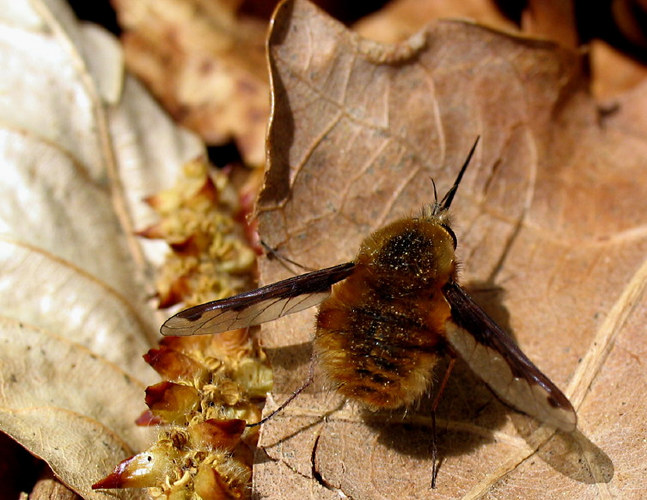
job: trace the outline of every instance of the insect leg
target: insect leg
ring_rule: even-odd
[[[432,452],[432,476],[431,487],[433,490],[436,486],[436,482],[439,466],[437,448],[436,416],[436,411],[439,404],[441,395],[443,394],[456,361],[455,355],[451,354],[449,360],[448,365],[446,369],[441,383],[432,404]]]
[[[264,423],[272,418],[281,411],[287,406],[304,390],[313,382],[314,378],[314,360],[311,360],[308,377],[302,385],[296,390],[277,408],[268,415],[257,422],[251,424],[247,424],[246,427],[251,427],[258,426]]]

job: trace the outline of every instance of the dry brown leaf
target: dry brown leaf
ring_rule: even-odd
[[[89,494],[88,484],[89,476],[99,476],[114,465],[115,457],[123,457],[148,444],[151,434],[149,430],[135,427],[133,423],[141,411],[135,403],[144,389],[143,385],[115,366],[79,345],[12,319],[2,318],[0,324],[2,348],[0,361],[4,379],[0,411],[0,428],[20,441],[30,452],[46,460],[55,473],[66,480],[67,484],[81,494]]]
[[[382,9],[359,20],[352,28],[361,35],[374,40],[386,43],[393,43],[402,41],[424,27],[430,22],[442,18],[453,18],[470,19],[491,27],[513,31],[518,31],[517,27],[509,20],[504,17],[493,0],[465,0],[458,2],[451,0],[396,0],[388,2]]]
[[[578,20],[576,16],[577,10],[574,2],[566,2],[559,0],[547,2],[543,0],[528,2],[522,13],[521,22],[521,28],[524,34],[545,38],[555,41],[566,47],[575,48],[588,52],[591,77],[591,91],[598,101],[606,100],[610,101],[616,97],[647,80],[647,67],[630,55],[600,39],[593,39],[583,46],[578,31]],[[580,9],[580,23],[585,22],[584,9]],[[614,102],[609,102],[604,105],[613,108]],[[614,2],[614,7],[618,6],[623,2]],[[616,19],[616,23],[620,24],[622,20]]]
[[[527,34],[539,37],[543,37],[559,43],[564,47],[575,48],[578,46],[579,40],[575,18],[576,14],[575,2],[570,1],[556,0],[542,1],[530,0],[524,8],[521,15],[521,26],[523,31]]]
[[[240,2],[168,0],[113,0],[113,4],[125,33],[123,40],[126,57],[130,69],[147,83],[168,110],[179,122],[200,134],[208,144],[221,144],[232,139],[236,142],[245,161],[252,165],[262,165],[265,158],[265,128],[269,109],[267,73],[264,61],[264,44],[267,27],[266,21],[237,13]]]
[[[53,499],[62,500],[77,500],[80,498],[77,494],[70,490],[57,480],[51,471],[47,470],[38,480],[30,494],[30,500],[49,500]]]
[[[647,67],[634,59],[601,40],[595,40],[590,43],[592,83],[592,92],[597,99],[611,101],[611,108],[614,104],[612,100],[647,80]]]
[[[78,23],[64,0],[6,3],[0,11],[0,57],[4,63],[0,107],[0,193],[3,201],[0,210],[0,342],[0,428],[33,454],[45,460],[60,480],[85,498],[106,498],[104,493],[91,491],[91,484],[107,474],[118,461],[148,445],[156,431],[137,429],[133,423],[143,409],[144,384],[158,379],[141,357],[156,336],[160,319],[149,304],[151,261],[160,257],[159,247],[138,241],[133,230],[149,225],[154,215],[142,199],[172,184],[181,164],[203,151],[196,138],[178,129],[131,77],[124,74],[123,59],[117,40],[98,27]],[[139,497],[141,492],[121,492],[117,497]]]
[[[616,0],[611,3],[609,10],[612,16],[614,24],[622,35],[623,38],[639,49],[643,50],[647,49],[647,28],[645,24],[645,16],[647,13],[647,2],[644,0]]]
[[[634,89],[611,115],[601,114],[590,95],[580,56],[551,43],[515,37],[467,23],[439,22],[399,46],[384,46],[359,38],[303,0],[290,0],[278,9],[269,42],[274,104],[270,133],[270,168],[259,204],[260,236],[275,249],[306,266],[320,268],[350,260],[364,236],[393,219],[415,213],[433,197],[431,177],[442,193],[448,188],[477,134],[482,140],[453,205],[463,283],[475,293],[478,302],[515,335],[525,352],[570,396],[579,413],[579,431],[572,435],[555,435],[500,404],[464,366],[453,378],[440,404],[439,447],[444,458],[436,491],[429,490],[431,467],[429,401],[405,415],[367,414],[316,384],[263,428],[254,482],[257,493],[266,498],[440,498],[455,497],[544,498],[559,494],[575,498],[644,496],[643,465],[647,454],[642,442],[645,400],[640,394],[647,378],[641,359],[647,345],[642,330],[647,314],[645,256],[647,252],[647,189],[642,181],[647,150],[647,84]],[[275,388],[267,412],[306,380],[314,312],[308,311],[266,325],[262,336],[275,372]],[[278,262],[265,260],[260,264],[264,283],[289,275]]]

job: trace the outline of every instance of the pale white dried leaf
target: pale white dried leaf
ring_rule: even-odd
[[[116,158],[118,177],[125,188],[123,195],[126,209],[134,223],[135,229],[141,229],[149,226],[158,220],[158,216],[143,200],[147,197],[170,187],[174,184],[180,170],[178,166],[196,157],[204,154],[204,147],[194,135],[179,127],[170,120],[135,78],[128,76],[125,81],[119,106],[111,107],[108,111],[110,134],[113,150],[118,153]],[[138,240],[149,259],[159,260],[159,253],[148,252],[149,248],[155,247],[155,243]]]
[[[133,280],[134,266],[129,256],[126,238],[115,214],[110,195],[104,185],[89,178],[83,166],[58,145],[37,138],[32,133],[0,127],[0,161],[3,166],[3,174],[0,178],[0,195],[3,201],[0,207],[0,235],[37,247],[70,262],[123,293],[130,293],[136,285]]]
[[[160,316],[150,305],[151,253],[144,250],[135,232],[150,223],[150,212],[143,199],[173,184],[182,164],[204,151],[195,137],[177,128],[125,70],[117,41],[97,27],[78,23],[66,2],[59,0],[24,2],[19,6],[0,0],[0,63],[4,71],[0,87],[0,198],[0,265],[3,271],[0,281],[0,342],[0,428],[49,464],[60,479],[86,498],[103,498],[106,494],[92,491],[89,486],[109,473],[120,460],[150,445],[150,430],[136,428],[134,421],[144,409],[142,380],[153,381],[154,373],[140,359],[157,335]],[[133,494],[121,492],[117,496],[128,497]]]
[[[0,239],[0,268],[4,271],[0,275],[0,315],[28,322],[40,328],[53,332],[60,332],[69,340],[80,344],[118,365],[132,376],[149,383],[154,383],[158,378],[141,357],[150,344],[142,334],[143,325],[137,313],[123,296],[113,289],[65,261],[58,259],[38,248]]]
[[[93,180],[102,180],[105,169],[105,159],[97,124],[97,108],[100,104],[92,88],[87,88],[88,78],[78,52],[70,52],[70,39],[63,39],[65,43],[61,43],[60,32],[51,30],[51,26],[43,24],[38,30],[25,29],[15,24],[2,23],[0,27],[0,63],[3,69],[3,77],[0,83],[0,117],[3,127],[27,133],[40,140],[55,144],[78,162]]]
[[[124,57],[118,40],[110,34],[92,24],[80,25],[81,42],[79,48],[84,55],[84,60],[87,65],[87,70],[96,86],[98,92],[105,104],[118,104],[122,91],[124,80]]]
[[[91,484],[111,471],[116,463],[136,450],[145,447],[152,437],[150,428],[139,428],[131,424],[142,409],[131,403],[141,398],[144,386],[115,365],[97,356],[82,346],[13,319],[0,317],[0,363],[3,367],[0,382],[0,425],[4,431],[18,440],[33,453],[46,459],[57,475],[76,491],[89,498]]]

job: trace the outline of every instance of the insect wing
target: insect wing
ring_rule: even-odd
[[[457,283],[449,283],[444,287],[443,292],[451,307],[452,317],[446,324],[447,339],[450,344],[467,363],[473,372],[479,376],[493,391],[501,399],[515,408],[545,423],[568,432],[575,430],[577,420],[575,412],[571,404],[564,394],[531,362],[513,341],[473,300]]]
[[[228,298],[199,305],[180,312],[168,319],[161,327],[161,334],[169,336],[179,336],[209,334],[214,334],[264,323],[317,305],[329,296],[331,285],[350,276],[356,264],[347,263],[300,275]]]

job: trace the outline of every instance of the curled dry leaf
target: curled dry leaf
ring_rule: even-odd
[[[458,2],[451,0],[394,0],[378,11],[359,20],[352,28],[360,34],[368,38],[382,42],[401,42],[422,28],[428,23],[442,18],[467,19],[492,28],[528,36],[539,37],[553,41],[565,46],[586,51],[590,55],[591,77],[591,89],[596,99],[611,99],[637,85],[646,78],[647,68],[641,62],[601,40],[593,39],[584,44],[579,33],[574,4],[570,2],[527,2],[521,11],[521,27],[517,25],[503,15],[496,2],[492,0],[473,0]],[[625,7],[632,2],[614,2],[614,7]],[[580,8],[579,15],[591,18],[590,12]],[[641,16],[633,16],[632,22]]]
[[[513,31],[517,31],[516,27],[510,20],[505,18],[496,4],[493,0],[466,0],[459,2],[451,0],[395,0],[388,3],[381,9],[359,20],[352,28],[361,35],[374,40],[387,43],[401,42],[433,21],[443,18],[469,19],[490,27]]]
[[[105,494],[91,491],[91,484],[110,471],[115,463],[147,445],[152,435],[132,425],[142,409],[143,383],[157,378],[140,357],[156,337],[159,321],[147,300],[151,261],[158,250],[152,244],[142,248],[133,231],[150,223],[152,211],[142,200],[172,182],[181,163],[202,152],[197,139],[177,129],[133,79],[124,74],[122,55],[117,40],[94,26],[78,24],[65,1],[35,2],[6,5],[0,16],[0,53],[3,69],[0,97],[0,156],[3,167],[0,179],[0,260],[3,271],[0,281],[0,357],[0,429],[47,462],[61,481],[85,498],[103,498]],[[131,491],[120,496],[139,496]]]
[[[168,0],[114,0],[113,4],[124,32],[123,40],[127,62],[130,69],[146,83],[169,111],[179,122],[195,131],[209,144],[218,145],[233,139],[237,144],[245,161],[251,165],[263,165],[265,158],[265,128],[269,110],[267,73],[264,58],[264,44],[268,22],[238,12],[240,2]]]
[[[642,328],[647,310],[644,294],[647,198],[642,178],[647,154],[646,85],[635,88],[612,115],[601,114],[589,93],[581,55],[547,42],[511,36],[469,23],[438,22],[400,45],[385,46],[359,38],[303,0],[289,0],[278,8],[269,41],[274,103],[270,133],[270,170],[258,204],[260,236],[277,251],[308,267],[321,268],[350,260],[364,236],[396,218],[414,213],[433,199],[432,177],[441,192],[448,188],[477,134],[482,141],[452,206],[463,280],[480,304],[516,338],[529,357],[569,395],[579,413],[579,431],[569,436],[533,429],[529,418],[506,409],[463,366],[451,380],[439,407],[439,447],[443,459],[436,492],[429,489],[431,470],[429,400],[403,414],[367,414],[316,385],[263,427],[260,444],[264,458],[255,469],[255,491],[269,498],[379,498],[478,497],[488,493],[500,497],[544,498],[555,492],[581,498],[643,489],[641,466],[646,457],[642,441],[644,399],[638,393],[647,375],[639,360],[647,347]],[[312,311],[279,320],[263,327],[263,340],[275,372],[274,402],[280,403],[307,378],[313,319]],[[275,261],[261,261],[261,281],[270,283],[289,274]]]
[[[576,11],[574,2],[544,2],[530,1],[525,6],[521,12],[521,17],[520,21],[522,29],[526,34],[549,39],[562,45],[562,46],[575,49],[579,43],[579,39],[576,22]]]
[[[623,53],[602,40],[593,40],[590,45],[592,82],[592,91],[596,98],[607,101],[607,105],[614,108],[616,97],[627,93],[633,88],[640,85],[643,81],[647,80],[647,66],[641,63],[628,55]]]

